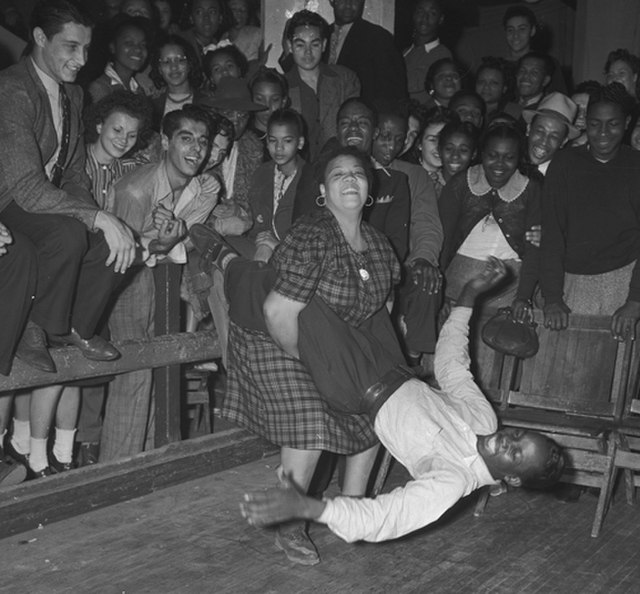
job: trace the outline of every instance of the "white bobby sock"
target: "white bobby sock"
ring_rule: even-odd
[[[72,459],[74,440],[76,429],[66,430],[55,427],[55,439],[53,449],[53,454],[58,461],[62,463],[70,463]]]
[[[13,446],[17,452],[24,455],[28,455],[30,452],[30,439],[31,435],[30,430],[30,421],[22,421],[15,418],[13,420],[13,432],[11,440]]]
[[[47,450],[47,438],[41,439],[31,437],[30,444],[29,465],[34,472],[38,472],[48,467]]]

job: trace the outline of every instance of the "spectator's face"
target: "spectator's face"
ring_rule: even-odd
[[[537,166],[551,160],[556,152],[566,143],[568,133],[568,129],[567,125],[557,118],[552,116],[541,114],[537,114],[531,122],[528,138],[528,155],[531,163]]]
[[[170,139],[163,135],[162,140],[163,148],[166,152],[166,163],[169,176],[176,176],[182,178],[190,178],[196,175],[206,156],[208,148],[209,139],[207,126],[202,122],[197,122],[183,117],[178,129]]]
[[[46,37],[43,30],[37,27],[33,31],[36,48],[34,55],[40,67],[57,82],[74,82],[81,67],[85,64],[88,50],[91,39],[91,28],[70,22],[65,23],[61,31],[50,38]]]
[[[421,163],[426,170],[432,172],[436,171],[442,167],[442,162],[438,147],[439,143],[439,135],[445,123],[438,123],[436,124],[429,124],[425,129],[422,136],[420,145]]]
[[[320,193],[326,197],[326,207],[334,213],[361,211],[366,201],[368,192],[368,181],[365,169],[357,158],[350,155],[341,155],[331,160],[327,165],[324,176],[324,183],[320,184]]]
[[[374,131],[374,119],[373,115],[365,105],[356,102],[348,105],[339,111],[337,122],[337,137],[341,146],[354,146],[359,149],[368,154],[371,152],[371,147]]]
[[[630,141],[633,149],[640,152],[640,118],[634,128],[632,132]]]
[[[414,145],[420,130],[421,125],[419,120],[414,116],[410,114],[408,121],[408,128],[403,147],[400,154],[404,154],[410,150]]]
[[[532,98],[542,93],[544,89],[550,82],[550,78],[546,73],[545,65],[543,61],[537,58],[530,57],[523,60],[516,74],[516,80],[518,92],[521,99],[527,99]]]
[[[224,77],[241,78],[241,74],[240,69],[234,58],[228,52],[220,51],[210,60],[210,69],[208,73],[211,82],[214,88],[218,85],[219,81]]]
[[[227,135],[218,133],[214,138],[212,142],[210,154],[206,168],[208,170],[213,168],[220,164],[227,157],[231,140]]]
[[[441,146],[440,154],[444,176],[447,180],[455,174],[465,170],[469,167],[474,154],[474,150],[473,140],[463,133],[457,132],[448,136],[443,142]]]
[[[236,27],[242,27],[248,24],[249,12],[247,2],[246,0],[229,0],[228,4],[234,19]]]
[[[494,105],[499,103],[506,89],[503,75],[501,71],[491,68],[484,68],[479,73],[476,80],[476,91],[484,100],[487,105]]]
[[[191,13],[194,30],[201,43],[207,44],[213,42],[221,23],[221,9],[218,0],[194,0]]]
[[[636,85],[638,77],[638,73],[634,73],[630,65],[626,62],[622,60],[617,60],[612,63],[606,74],[606,83],[618,82],[622,84],[631,96],[636,97]]]
[[[481,128],[483,123],[482,106],[476,97],[472,96],[465,96],[458,100],[454,106],[450,106],[458,115],[461,121],[465,122],[469,122],[474,125],[477,129]]]
[[[459,72],[453,64],[444,64],[435,75],[433,83],[434,95],[443,105],[447,105],[449,100],[461,87],[461,81]]]
[[[168,30],[172,20],[172,10],[170,2],[167,0],[155,0],[154,3],[158,13],[160,21],[159,22],[160,28],[164,31]]]
[[[488,468],[492,476],[497,479],[514,476],[519,477],[543,468],[548,455],[549,447],[545,439],[537,433],[518,428],[505,428],[493,434],[478,437],[477,446],[478,451]]]
[[[615,104],[600,102],[589,107],[587,114],[587,136],[589,144],[589,150],[594,157],[601,161],[608,161],[615,157],[622,142],[628,120],[619,106]]]
[[[136,27],[127,27],[120,32],[120,34],[110,46],[116,64],[133,73],[139,72],[144,68],[148,55],[146,37],[143,31]]]
[[[426,42],[434,41],[438,36],[439,28],[443,21],[443,16],[438,2],[431,0],[421,0],[417,5],[413,14],[413,20],[414,30],[417,35]]]
[[[575,127],[582,131],[586,130],[586,115],[587,109],[589,102],[589,97],[588,93],[577,93],[572,95],[572,99],[576,104],[578,108],[575,123]]]
[[[362,13],[364,5],[364,0],[330,0],[331,5],[333,6],[335,23],[340,26],[354,22]]]
[[[286,102],[286,98],[283,94],[282,89],[280,85],[272,82],[259,82],[253,86],[252,95],[253,102],[266,107],[268,109],[255,113],[255,120],[266,130],[268,120],[273,112],[285,106]]]
[[[234,129],[234,139],[237,140],[244,134],[248,125],[250,116],[249,112],[234,110],[221,110],[220,113],[222,115],[232,122]]]
[[[159,60],[159,70],[163,79],[169,88],[175,88],[181,86],[188,80],[189,70],[188,60],[183,49],[177,45],[166,45],[161,48]]]
[[[326,40],[322,39],[320,31],[318,27],[299,27],[294,30],[291,39],[287,42],[294,62],[299,69],[309,71],[315,70],[320,64],[324,50],[326,46]]]
[[[407,124],[403,118],[395,116],[388,116],[379,121],[378,132],[372,144],[372,153],[374,158],[382,165],[386,167],[398,156],[403,147],[406,136]]]
[[[519,148],[516,139],[490,138],[487,143],[482,153],[482,165],[488,182],[491,187],[495,189],[500,189],[506,184],[517,169],[519,158]]]
[[[120,12],[133,17],[138,16],[148,19],[152,18],[151,6],[147,0],[124,0],[120,8]]]
[[[535,35],[536,30],[525,17],[517,16],[508,20],[505,27],[506,41],[513,53],[518,54],[523,54],[529,51],[532,37]]]
[[[111,160],[118,159],[122,157],[133,148],[138,138],[140,121],[126,113],[115,111],[108,115],[103,123],[98,124],[96,128],[99,136],[96,144],[96,148],[98,153],[98,162],[102,164],[108,164]],[[108,162],[100,159],[101,156],[109,159]]]
[[[267,135],[267,149],[272,159],[281,169],[290,164],[295,167],[295,158],[298,152],[303,146],[304,140],[293,126],[286,124],[274,124],[269,127]],[[287,170],[282,172],[288,174]]]

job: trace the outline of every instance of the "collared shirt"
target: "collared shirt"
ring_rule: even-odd
[[[519,256],[508,242],[493,214],[489,214],[475,225],[458,250],[458,254],[477,259],[485,259],[490,256],[505,260],[520,260]],[[497,190],[491,188],[481,165],[476,165],[467,170],[467,178],[470,190],[475,196],[482,196],[491,192],[495,197],[506,202],[511,202],[520,196],[524,192],[530,180],[517,170],[504,186]]]
[[[114,183],[126,173],[136,168],[137,164],[131,160],[115,159],[109,164],[102,164],[97,161],[95,155],[92,144],[87,147],[87,158],[85,164],[85,170],[91,181],[93,196],[100,208],[108,212],[113,212],[114,208],[113,203],[107,203],[108,191]]]
[[[434,41],[426,43],[421,46],[427,54],[432,51],[440,45],[440,41],[438,37]],[[403,57],[407,56],[413,49],[420,46],[413,44],[403,53]]]
[[[478,488],[495,482],[477,449],[477,435],[490,435],[497,430],[497,418],[490,404],[475,383],[469,369],[468,340],[468,323],[472,313],[472,308],[456,307],[443,327],[436,351],[435,372],[442,390],[435,390],[419,380],[408,380],[383,404],[375,419],[375,430],[382,443],[397,460],[407,468],[414,480],[402,487],[372,499],[338,497],[326,501],[326,506],[318,521],[326,524],[336,534],[348,542],[360,540],[379,541],[396,538],[434,522],[460,499]]]
[[[176,218],[182,219],[189,230],[195,223],[204,223],[217,202],[220,185],[214,176],[203,174],[193,178],[175,199],[167,174],[164,158],[160,163],[154,163],[142,166],[122,178],[108,191],[107,203],[114,205],[114,213],[132,228],[139,236],[141,245],[146,249],[152,240],[157,238],[157,232],[153,223],[153,211],[159,204],[173,212]],[[176,263],[186,263],[186,247],[183,240],[173,247],[165,257]]]
[[[121,87],[131,91],[135,93],[140,89],[140,86],[133,75],[132,78],[131,76],[128,87],[124,83],[120,77],[115,69],[113,62],[109,62],[105,68],[104,73],[109,79],[112,87]]]
[[[50,104],[53,123],[58,139],[58,146],[55,152],[52,156],[45,164],[45,172],[47,177],[51,178],[52,169],[57,161],[61,145],[62,129],[62,103],[60,99],[60,94],[59,83],[40,68],[32,57],[31,59],[37,75],[45,87]]]

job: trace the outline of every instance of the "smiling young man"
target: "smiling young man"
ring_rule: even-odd
[[[119,340],[148,339],[154,335],[154,316],[155,288],[150,268],[159,258],[182,264],[187,261],[187,250],[191,247],[186,233],[193,224],[204,222],[216,204],[220,185],[212,175],[198,175],[208,154],[210,141],[209,118],[205,111],[193,105],[186,105],[182,109],[168,113],[162,121],[162,143],[164,155],[160,162],[144,165],[120,178],[109,190],[107,202],[113,205],[114,213],[134,229],[141,244],[148,254],[147,266],[136,266],[131,271],[125,287],[118,296],[109,320],[112,335]],[[100,449],[100,461],[107,461],[133,455],[143,450],[148,429],[152,374],[151,369],[119,375],[111,382],[105,410]]]
[[[528,126],[527,141],[528,157],[530,162],[537,167],[539,172],[545,174],[554,155],[571,140],[575,139],[580,135],[580,131],[573,125],[577,112],[577,105],[568,97],[560,93],[551,93],[541,101],[536,110],[524,110],[522,116]]]
[[[360,375],[379,378],[365,391],[354,389],[361,407],[371,415],[377,436],[390,453],[407,468],[413,478],[405,486],[371,499],[337,497],[320,501],[303,495],[285,478],[280,488],[246,494],[241,505],[242,514],[252,524],[261,526],[294,518],[304,518],[326,524],[337,535],[348,542],[363,540],[375,542],[397,538],[434,522],[460,499],[480,487],[501,480],[512,486],[549,487],[557,481],[564,469],[564,459],[561,449],[550,439],[536,432],[512,428],[497,430],[497,418],[490,404],[476,385],[469,370],[468,325],[477,296],[495,286],[506,274],[505,263],[490,257],[484,270],[468,282],[442,330],[436,352],[436,376],[442,390],[437,390],[414,378],[400,367],[392,368],[375,360],[375,356],[368,360],[369,369]],[[354,353],[349,362],[358,376],[362,369],[363,352],[350,345]],[[342,344],[359,331],[349,330],[338,344]],[[348,352],[340,350],[338,354],[330,354],[329,359]],[[301,333],[299,342],[306,340]]]
[[[327,44],[329,25],[319,14],[304,9],[292,15],[287,30],[287,44],[293,59],[294,66],[286,75],[289,87],[290,106],[302,114],[307,126],[307,153],[310,160],[315,160],[324,144],[336,134],[336,116],[341,104],[347,99],[360,95],[360,82],[353,72],[343,66],[329,65],[322,62],[322,56]]]
[[[543,205],[540,284],[545,301],[545,326],[559,331],[567,327],[569,313],[597,315],[611,315],[611,331],[614,338],[621,341],[634,336],[636,323],[640,317],[640,196],[640,154],[622,143],[634,103],[621,83],[613,83],[594,92],[587,109],[587,144],[557,152],[546,174],[543,190]]]

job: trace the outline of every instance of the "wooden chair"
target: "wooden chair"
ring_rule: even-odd
[[[500,379],[498,414],[503,425],[539,431],[550,436],[565,448],[568,463],[562,481],[600,489],[591,535],[598,536],[609,504],[618,468],[624,463],[630,463],[620,452],[626,447],[619,429],[632,378],[636,377],[637,365],[633,342],[618,343],[612,337],[610,331],[610,316],[589,316],[571,315],[568,329],[560,332],[545,329],[538,318],[539,328],[540,350],[534,358],[520,361],[506,356]],[[483,493],[476,509],[476,515],[480,514],[488,497]]]

